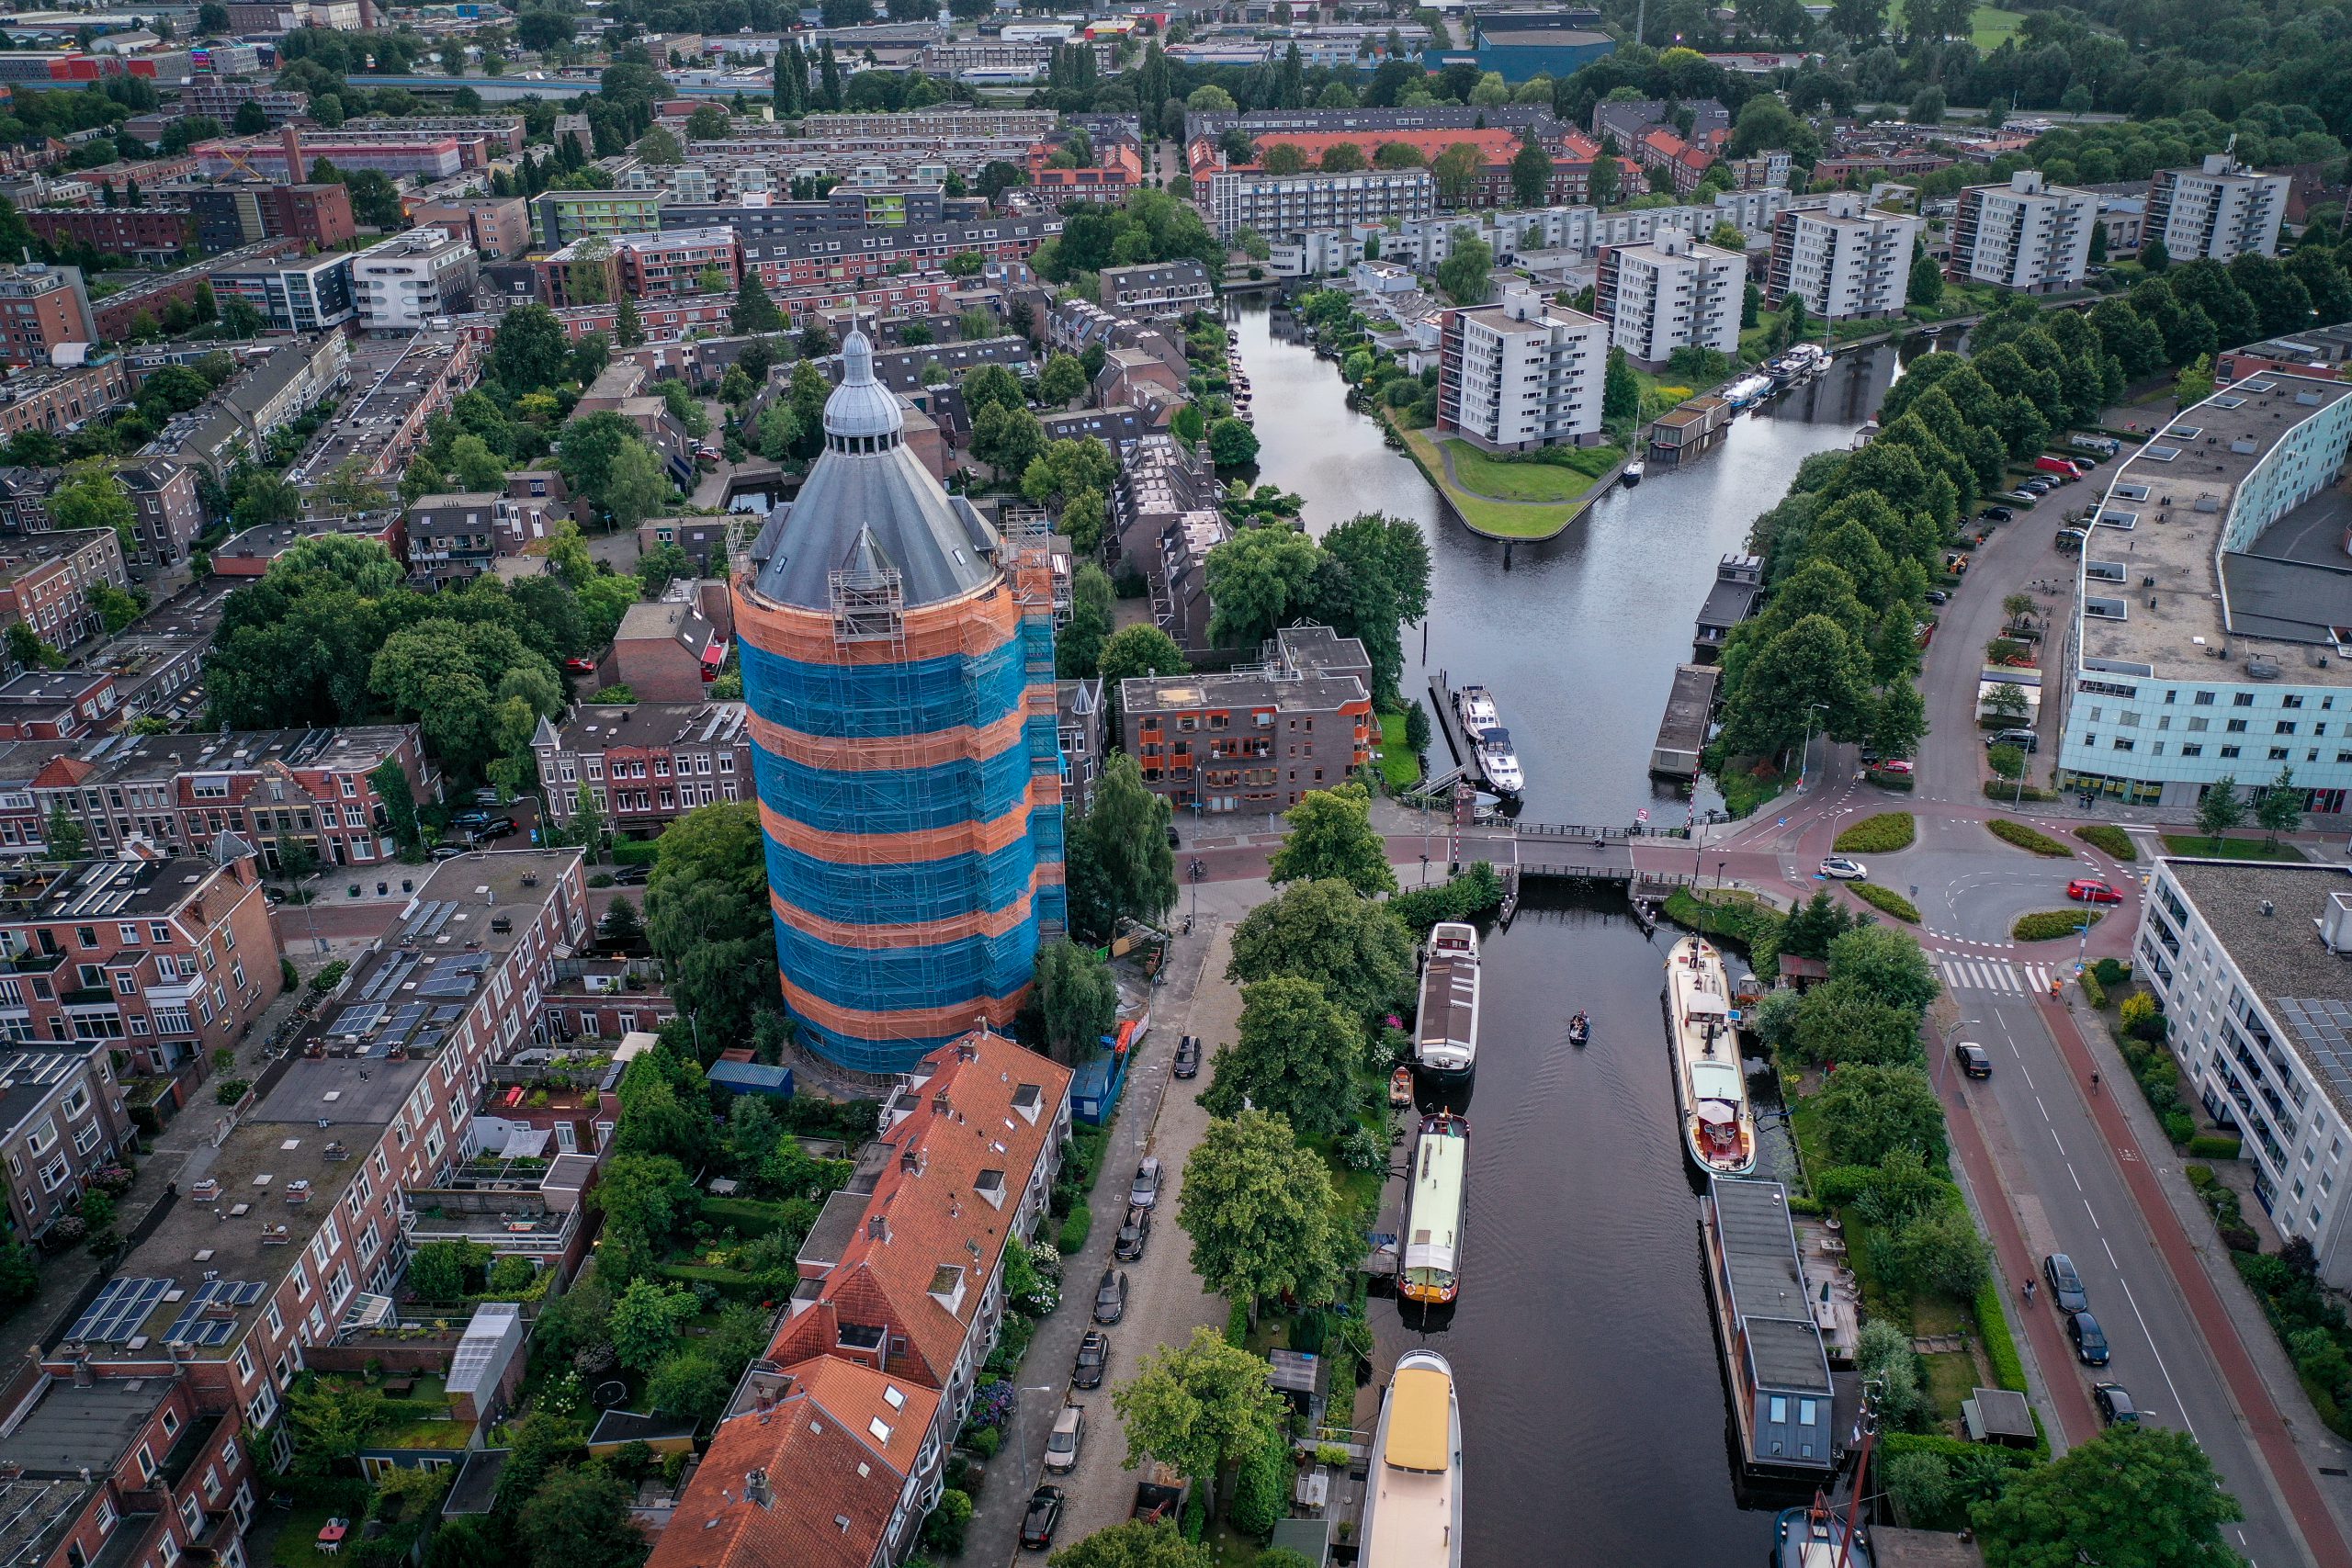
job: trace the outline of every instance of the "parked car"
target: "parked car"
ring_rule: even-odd
[[[1058,1486],[1040,1485],[1032,1495],[1027,1505],[1020,1532],[1019,1543],[1023,1550],[1042,1551],[1049,1549],[1064,1511],[1066,1495]]]
[[[594,673],[599,663],[595,659],[588,657],[575,657],[564,660],[563,663],[565,670],[577,673]]]
[[[2141,1417],[2129,1393],[2121,1385],[2109,1382],[2099,1382],[2093,1385],[2094,1400],[2103,1422],[2107,1427],[2139,1426]]]
[[[1109,1344],[1108,1337],[1098,1330],[1089,1329],[1082,1337],[1074,1363],[1071,1378],[1071,1386],[1082,1390],[1092,1390],[1102,1386],[1107,1372]]]
[[[266,901],[272,906],[283,905],[288,900],[289,895],[283,889],[274,886],[266,886],[264,890]]]
[[[491,810],[477,807],[466,809],[453,814],[450,818],[450,826],[454,829],[467,829],[487,824],[496,815]]]
[[[1950,596],[1948,592],[1940,589],[1930,589],[1925,596],[1928,604],[1939,606],[1948,604]]]
[[[1058,1415],[1049,1435],[1045,1453],[1044,1469],[1049,1472],[1067,1472],[1073,1470],[1077,1463],[1085,1428],[1085,1410],[1080,1406],[1068,1405]]]
[[[1171,850],[1181,847],[1181,841],[1178,830],[1171,821],[1166,829],[1167,842]]]
[[[2065,479],[2072,479],[2081,478],[2082,468],[2071,459],[2046,454],[2036,457],[2035,468],[2041,472],[2057,475]]]
[[[486,786],[473,790],[469,798],[473,805],[485,807],[495,807],[501,804],[498,791],[495,787]]]
[[[2054,547],[2062,553],[2074,553],[2082,549],[2086,540],[2086,531],[2081,528],[2069,527],[2058,530],[2054,537]]]
[[[2060,1313],[2070,1314],[2085,1312],[2087,1307],[2087,1296],[2077,1271],[2066,1254],[2053,1253],[2045,1257],[2042,1266],[2044,1279],[2051,1292],[2052,1304]]]
[[[1202,1054],[1198,1036],[1185,1034],[1180,1041],[1174,1058],[1173,1076],[1180,1079],[1190,1079],[1197,1077],[1200,1069]]]
[[[1136,1208],[1129,1210],[1115,1239],[1114,1253],[1115,1260],[1122,1262],[1133,1262],[1140,1260],[1145,1251],[1151,1224],[1151,1215],[1149,1210]]]
[[[2004,745],[2014,746],[2030,755],[2038,752],[2039,733],[2031,728],[2004,728],[1986,738],[1986,750]]]
[[[1867,867],[1861,863],[1844,856],[1832,855],[1824,859],[1820,864],[1820,874],[1827,878],[1838,880],[1865,880],[1868,875]]]
[[[1990,521],[2006,523],[2014,520],[2014,513],[2008,508],[1996,505],[1986,507],[1982,513],[1983,518]]]
[[[1914,772],[1914,764],[1911,760],[1901,758],[1888,758],[1875,764],[1875,771],[1884,773],[1899,775],[1908,775]]]
[[[1123,1316],[1127,1296],[1128,1281],[1125,1274],[1118,1269],[1106,1269],[1098,1286],[1092,1311],[1093,1321],[1103,1325],[1116,1325]]]
[[[1993,1072],[1992,1062],[1988,1053],[1978,1043],[1962,1041],[1955,1048],[1955,1055],[1964,1075],[1973,1078],[1989,1078]]]
[[[493,840],[513,835],[518,830],[516,821],[512,817],[496,817],[472,829],[470,836],[477,841]]]
[[[446,843],[436,846],[431,852],[431,859],[437,861],[445,861],[461,857],[470,852],[468,846]]]
[[[2067,1331],[2079,1360],[2088,1366],[2099,1367],[2109,1364],[2109,1349],[2102,1330],[2096,1317],[2086,1310],[2071,1314],[2067,1320]]]
[[[626,865],[616,868],[609,874],[614,886],[639,886],[650,882],[651,867],[644,865]]]
[[[1155,1206],[1162,1184],[1162,1166],[1158,1156],[1148,1156],[1141,1163],[1131,1184],[1129,1207],[1148,1210]]]
[[[2094,904],[2119,904],[2123,901],[2123,896],[2106,882],[2096,878],[2076,878],[2069,882],[2066,895],[2070,899]]]

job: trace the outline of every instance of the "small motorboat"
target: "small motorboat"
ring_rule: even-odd
[[[1638,485],[1644,477],[1645,466],[1641,460],[1634,460],[1626,465],[1621,473],[1621,482],[1626,488],[1632,488]]]
[[[1389,1084],[1389,1102],[1392,1107],[1401,1108],[1412,1106],[1414,1100],[1414,1075],[1410,1066],[1398,1066],[1392,1074]]]
[[[1579,1010],[1569,1021],[1567,1029],[1568,1038],[1572,1045],[1581,1047],[1587,1044],[1589,1034],[1589,1025],[1587,1014]]]

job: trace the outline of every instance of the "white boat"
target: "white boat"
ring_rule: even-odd
[[[1733,1021],[1726,974],[1719,951],[1698,937],[1687,937],[1676,942],[1668,958],[1665,999],[1669,1046],[1682,1138],[1688,1155],[1704,1173],[1745,1178],[1754,1171],[1758,1154],[1754,1113],[1748,1098]]]
[[[1798,374],[1812,374],[1826,368],[1832,359],[1829,352],[1820,345],[1809,343],[1800,343],[1790,346],[1783,357]]]
[[[1424,1304],[1444,1304],[1455,1302],[1459,1292],[1462,1236],[1466,1212],[1467,1120],[1459,1114],[1441,1111],[1423,1118],[1413,1146],[1406,1202],[1398,1293],[1406,1300]]]
[[[1434,1350],[1414,1349],[1401,1357],[1382,1404],[1366,1487],[1361,1534],[1363,1568],[1461,1568],[1463,1459],[1458,1397],[1449,1362]]]
[[[1453,698],[1457,717],[1467,738],[1474,742],[1488,728],[1499,724],[1499,711],[1491,694],[1483,685],[1468,685],[1456,692]]]
[[[1752,374],[1733,383],[1724,393],[1726,400],[1736,408],[1750,408],[1762,401],[1774,389],[1775,382],[1767,376]]]
[[[1509,732],[1499,726],[1490,726],[1477,737],[1476,753],[1480,770],[1491,788],[1505,796],[1517,796],[1524,787],[1523,773]]]
[[[1639,484],[1644,477],[1645,466],[1643,462],[1637,459],[1627,463],[1621,475],[1622,483],[1628,489]]]
[[[1428,959],[1422,973],[1415,1031],[1415,1059],[1421,1071],[1434,1076],[1457,1077],[1469,1074],[1475,1066],[1480,1005],[1479,948],[1476,928],[1465,922],[1439,922],[1430,931]]]

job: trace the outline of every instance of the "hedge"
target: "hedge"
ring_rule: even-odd
[[[1057,1248],[1064,1258],[1072,1258],[1083,1247],[1091,1232],[1091,1209],[1082,1205],[1073,1209],[1063,1222],[1057,1238]]]
[[[2012,939],[2018,942],[2036,942],[2052,940],[2075,933],[2077,928],[2086,923],[2096,925],[2103,917],[2103,912],[2094,909],[2062,909],[2030,913],[2018,917],[2013,924]]]
[[[613,863],[622,866],[650,865],[656,862],[659,852],[659,839],[632,840],[628,839],[616,839],[607,849]]]
[[[1916,779],[1913,773],[1892,773],[1873,769],[1866,772],[1866,781],[1883,789],[1903,793],[1912,792],[1916,787]]]
[[[2020,1393],[2027,1392],[2025,1371],[2006,1316],[2001,1287],[1989,1276],[1980,1287],[1974,1303],[1978,1330],[1996,1382],[2002,1388]]]
[[[1711,938],[1751,954],[1760,939],[1776,936],[1782,919],[1779,912],[1749,896],[1711,891],[1702,898],[1685,887],[1677,887],[1661,908],[1665,918],[1682,928],[1695,931],[1703,929]]]
[[[1860,819],[1838,835],[1832,846],[1836,852],[1851,853],[1888,853],[1908,849],[1917,839],[1916,819],[1909,812],[1888,812]]]
[[[1920,912],[1909,899],[1887,888],[1866,882],[1854,882],[1846,884],[1853,893],[1879,910],[1908,923],[1917,924],[1921,920]]]
[[[2109,1004],[2105,989],[2092,970],[2086,968],[2076,978],[2085,998],[2096,1009],[2102,1010]]]
[[[2059,797],[2056,792],[1996,778],[1984,781],[1982,790],[1986,798],[2007,803],[2021,801],[2037,802],[2056,801]]]
[[[2242,1140],[2228,1134],[2209,1134],[2197,1135],[2189,1140],[2187,1146],[2188,1155],[2198,1159],[2211,1158],[2237,1159],[2242,1156]]]
[[[2136,848],[2130,835],[2120,829],[2109,824],[2095,824],[2074,829],[2074,836],[2120,862],[2131,863],[2136,861]]]
[[[699,1200],[700,1217],[715,1225],[723,1224],[732,1229],[741,1239],[748,1241],[779,1229],[789,1218],[786,1204],[757,1200],[712,1198],[706,1196]]]
[[[661,1266],[659,1271],[664,1277],[688,1285],[708,1284],[729,1300],[757,1300],[761,1290],[759,1280],[748,1273],[718,1266],[683,1263],[668,1263]]]
[[[2038,855],[2053,858],[2071,857],[2074,852],[2065,844],[2025,824],[2008,819],[1996,818],[1986,819],[1986,827],[1996,837],[2010,844]]]

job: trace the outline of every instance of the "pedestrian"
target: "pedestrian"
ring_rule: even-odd
[[[2099,1089],[2100,1076],[2098,1070],[2094,1069],[2091,1073],[2089,1081],[2091,1093],[2096,1096]]]
[[[2032,1278],[2029,1278],[2024,1283],[2022,1294],[2024,1299],[2029,1304],[2032,1302],[2035,1295],[2037,1283]]]

